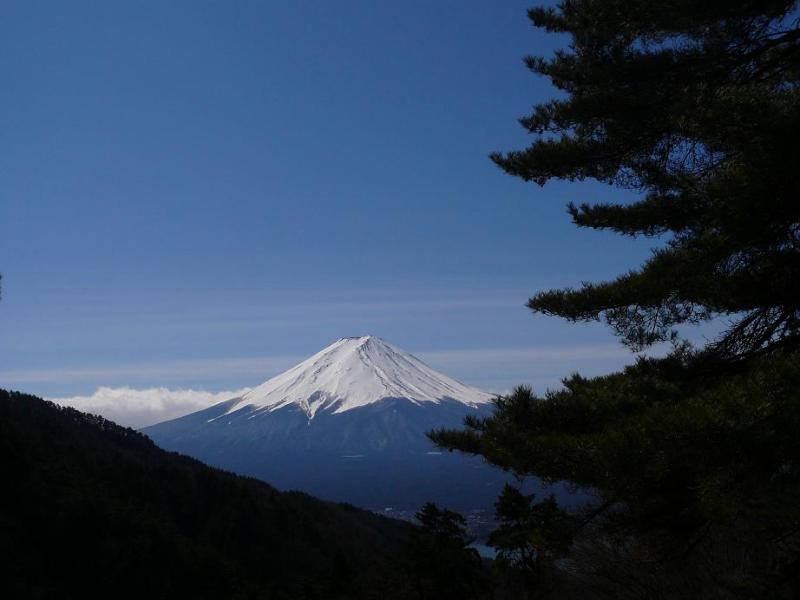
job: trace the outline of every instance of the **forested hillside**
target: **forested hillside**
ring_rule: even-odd
[[[409,526],[343,505],[328,504],[299,493],[281,493],[266,484],[207,467],[198,461],[160,450],[146,436],[106,420],[20,393],[0,391],[0,475],[5,483],[0,500],[0,542],[2,586],[10,598],[83,598],[87,597],[188,598],[406,598],[398,558]]]

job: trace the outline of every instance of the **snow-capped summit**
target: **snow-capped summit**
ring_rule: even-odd
[[[266,480],[281,489],[301,490],[330,500],[347,502],[369,508],[395,507],[415,511],[422,503],[430,501],[461,509],[489,508],[510,476],[483,463],[479,458],[439,451],[426,435],[430,430],[462,428],[465,417],[483,418],[493,414],[492,396],[435,371],[415,357],[375,336],[342,338],[292,368],[242,395],[191,414],[145,428],[144,432],[162,447],[189,455],[221,468]]]
[[[444,400],[454,400],[472,407],[489,403],[493,396],[459,382],[430,368],[417,358],[375,336],[368,336],[342,338],[292,368],[254,388],[229,406],[226,415],[247,407],[253,412],[269,412],[292,405],[298,406],[312,419],[319,410],[337,414],[390,398],[409,400],[413,403],[438,403]]]

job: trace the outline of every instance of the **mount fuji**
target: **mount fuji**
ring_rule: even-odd
[[[197,412],[142,429],[159,445],[197,458],[218,467],[262,479],[281,489],[298,489],[326,499],[347,502],[367,508],[412,510],[428,500],[459,509],[489,508],[509,476],[474,457],[438,451],[424,433],[438,427],[461,427],[465,415],[486,416],[492,413],[492,395],[466,385],[428,367],[422,361],[375,336],[342,338],[290,369],[241,395]]]

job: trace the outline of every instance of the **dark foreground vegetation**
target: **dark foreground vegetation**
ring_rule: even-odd
[[[568,210],[577,226],[632,236],[658,237],[657,249],[643,265],[611,281],[537,293],[528,303],[532,311],[578,322],[605,321],[634,352],[662,342],[673,346],[665,358],[642,358],[621,373],[590,379],[576,375],[566,380],[564,389],[538,396],[524,386],[498,401],[493,417],[468,420],[463,431],[432,431],[431,438],[443,447],[480,455],[501,468],[551,481],[564,480],[596,490],[601,499],[584,514],[569,514],[547,499],[530,498],[509,487],[498,502],[508,517],[493,539],[507,567],[525,579],[529,597],[636,598],[800,598],[800,168],[800,28],[797,2],[786,0],[735,1],[565,0],[554,7],[531,10],[533,25],[570,37],[570,45],[550,58],[529,58],[526,64],[564,93],[559,99],[540,104],[521,123],[535,138],[529,148],[492,157],[507,173],[543,185],[551,179],[593,179],[640,193],[638,202],[570,205]],[[718,319],[726,329],[703,347],[693,347],[681,337],[687,326]]]
[[[5,486],[0,498],[0,585],[4,598],[60,598],[404,598],[408,596],[400,557],[410,528],[406,524],[343,505],[328,504],[299,493],[281,493],[263,483],[207,467],[198,461],[159,449],[145,436],[106,420],[55,405],[27,395],[0,391],[0,475]]]
[[[298,492],[280,492],[263,482],[214,469],[188,457],[159,449],[144,435],[99,417],[60,407],[30,395],[0,390],[0,476],[6,485],[0,497],[0,584],[3,598],[48,599],[105,598],[360,599],[460,600],[519,597],[514,582],[498,577],[470,546],[464,519],[456,513],[427,503],[418,514],[419,527],[344,505],[327,503]]]

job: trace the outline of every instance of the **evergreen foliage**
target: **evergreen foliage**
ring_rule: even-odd
[[[555,559],[564,556],[569,548],[571,530],[574,526],[574,518],[568,513],[560,508],[552,495],[536,503],[534,494],[525,494],[517,487],[506,484],[495,505],[498,526],[488,537],[487,544],[497,549],[497,560],[500,566],[535,576],[534,583],[541,581],[543,568],[548,565]]]
[[[556,560],[566,556],[571,544],[571,534],[576,524],[575,517],[560,507],[552,495],[537,502],[534,494],[525,494],[517,487],[506,484],[495,505],[495,514],[498,526],[489,536],[486,543],[496,549],[497,553],[494,563],[495,570],[499,572],[497,579],[505,584],[497,588],[505,592],[515,592],[514,598],[545,598],[554,591],[557,575],[554,564]],[[559,594],[563,595],[564,591],[560,589]]]
[[[622,372],[589,380],[576,375],[565,381],[565,389],[537,396],[524,386],[499,399],[494,417],[469,422],[466,431],[439,431],[432,434],[435,441],[447,447],[483,455],[491,463],[523,476],[533,474],[547,481],[565,480],[598,491],[602,499],[582,521],[601,520],[605,526],[602,532],[595,529],[591,534],[607,543],[610,535],[629,550],[635,546],[643,569],[647,563],[676,559],[685,565],[702,557],[716,571],[733,581],[778,594],[778,590],[798,592],[793,576],[800,554],[800,435],[800,356],[762,361],[744,373],[711,382],[691,378],[668,378],[665,373],[670,367],[681,373],[680,358],[642,360]],[[545,515],[544,530],[554,537],[542,540],[554,559],[570,535],[583,533],[577,523],[555,510]],[[499,548],[526,535],[532,540],[544,526],[519,520],[510,531],[504,523],[490,541]],[[736,549],[742,560],[733,566],[723,562],[720,547]],[[517,565],[536,572],[541,566],[532,562]],[[709,573],[696,574],[702,580]]]
[[[558,561],[562,575],[583,582],[577,597],[757,597],[788,598],[800,596],[800,435],[800,259],[800,150],[796,139],[800,130],[800,34],[796,1],[688,2],[684,0],[564,0],[555,7],[530,10],[534,25],[570,36],[571,44],[550,58],[528,58],[527,65],[564,92],[561,98],[537,106],[521,123],[537,138],[529,148],[491,157],[507,172],[542,185],[551,179],[592,179],[641,192],[641,200],[631,203],[569,205],[569,212],[577,226],[609,230],[628,236],[657,236],[664,242],[642,266],[611,281],[537,293],[528,303],[533,311],[577,321],[604,320],[635,351],[662,341],[673,341],[673,352],[663,359],[642,358],[620,373],[589,379],[575,375],[564,381],[564,388],[538,396],[524,386],[497,400],[493,417],[467,420],[464,431],[432,431],[430,437],[442,447],[477,454],[521,477],[534,475],[548,481],[566,481],[596,491],[598,504],[572,520],[553,509],[542,524],[503,523],[493,542],[505,545],[542,531],[558,531],[568,538],[568,559]],[[704,348],[695,350],[679,340],[676,327],[726,317],[730,328]],[[524,513],[524,497],[506,496],[509,513]],[[556,535],[550,548],[553,562],[564,539]]]
[[[413,598],[397,566],[410,526],[399,521],[387,519],[348,506],[325,503],[300,493],[282,493],[261,482],[213,469],[187,457],[162,451],[143,435],[103,419],[19,393],[0,391],[0,476],[5,484],[0,500],[0,586],[3,598],[323,598]]]
[[[441,509],[432,503],[427,503],[415,514],[420,527],[412,531],[405,552],[408,577],[417,592],[417,597],[421,600],[430,599],[453,600],[481,598],[488,588],[489,580],[476,550],[468,546],[474,541],[467,536],[466,521],[462,515],[447,509]]]
[[[533,25],[571,36],[570,48],[556,52],[552,59],[527,58],[532,71],[545,76],[567,97],[538,105],[522,123],[537,139],[525,150],[493,155],[493,160],[510,174],[542,184],[553,178],[570,179],[591,178],[644,192],[643,199],[632,204],[569,205],[569,211],[576,225],[634,236],[668,235],[670,240],[641,267],[607,283],[585,283],[581,288],[541,292],[528,302],[534,311],[580,321],[604,318],[635,350],[669,338],[675,326],[724,315],[733,319],[730,329],[709,348],[721,359],[734,360],[778,348],[795,349],[800,341],[800,295],[797,290],[800,207],[798,200],[800,152],[796,137],[800,128],[800,37],[794,0],[728,1],[568,0],[556,7],[530,10]]]

